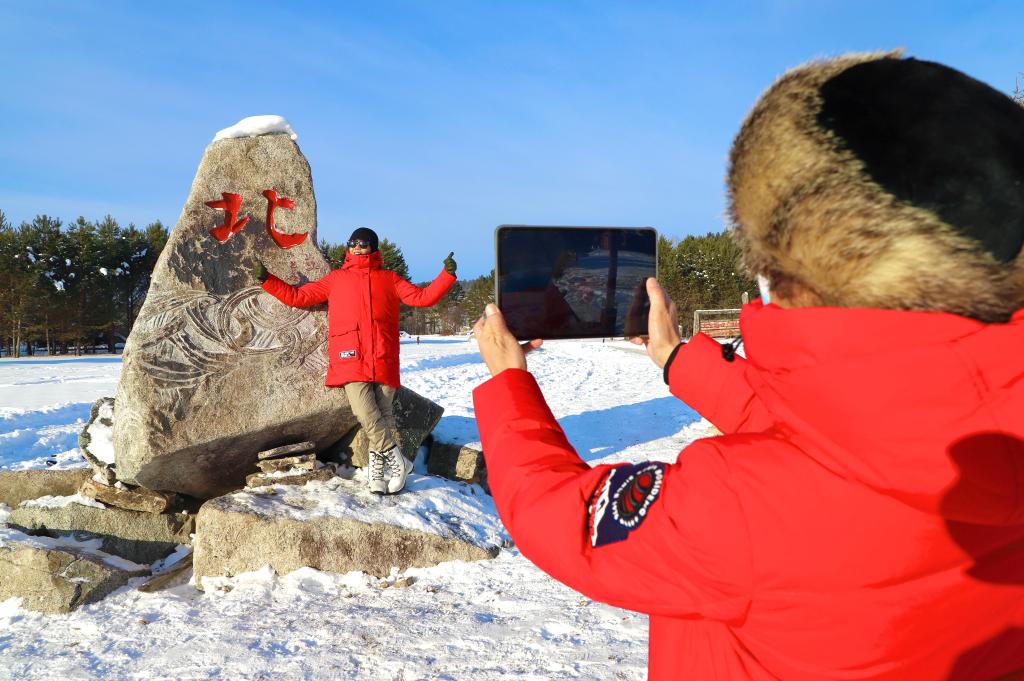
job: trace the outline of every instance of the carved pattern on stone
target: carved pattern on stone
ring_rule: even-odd
[[[158,379],[159,391],[191,392],[200,384],[224,375],[245,358],[254,355],[279,354],[279,365],[297,367],[311,374],[322,376],[328,370],[326,320],[308,311],[285,307],[256,287],[248,287],[223,297],[197,289],[156,294],[147,309],[159,311],[138,319],[135,327],[140,337],[133,358],[145,372]],[[189,401],[182,394],[178,404]]]

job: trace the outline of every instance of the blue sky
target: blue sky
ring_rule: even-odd
[[[61,2],[0,0],[0,61],[4,71],[0,113],[0,207],[15,224],[43,212],[67,221],[110,214],[123,223],[176,222],[204,148],[216,131],[252,114],[280,114],[291,122],[313,170],[321,240],[344,241],[355,226],[368,225],[401,245],[416,281],[434,277],[446,253],[454,249],[464,278],[484,274],[493,266],[493,229],[498,223],[648,225],[673,238],[723,229],[723,180],[730,141],[759,93],[787,68],[815,57],[903,46],[909,55],[946,63],[1009,93],[1024,68],[1024,4],[1017,2],[930,3],[797,1],[752,3],[578,2],[339,2],[335,3]]]

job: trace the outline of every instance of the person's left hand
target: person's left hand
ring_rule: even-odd
[[[492,377],[509,368],[527,370],[526,354],[542,345],[542,339],[537,339],[520,344],[508,329],[503,316],[498,307],[492,303],[486,306],[484,314],[473,327],[474,335],[478,342],[481,356],[491,373]]]
[[[444,270],[449,274],[454,276],[456,274],[457,264],[453,258],[455,252],[450,252],[446,259],[443,262]]]
[[[268,279],[268,271],[263,263],[258,258],[254,258],[254,263],[251,270],[253,277],[262,284]]]

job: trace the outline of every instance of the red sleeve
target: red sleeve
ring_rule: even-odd
[[[728,622],[744,616],[749,603],[751,561],[746,526],[737,497],[726,483],[725,463],[715,447],[702,440],[684,451],[675,464],[653,463],[592,468],[579,458],[550,412],[533,377],[525,371],[509,369],[474,390],[474,402],[491,488],[501,518],[521,552],[551,576],[588,596],[617,606],[656,615],[706,617]]]
[[[426,288],[420,288],[403,279],[395,273],[394,280],[395,291],[402,303],[415,307],[429,307],[439,302],[448,291],[456,280],[455,276],[450,274],[443,269],[440,274]]]
[[[759,431],[771,426],[774,420],[745,378],[747,360],[737,354],[731,362],[724,359],[720,344],[705,334],[697,334],[685,345],[679,348],[669,368],[668,381],[670,392],[690,406],[725,434]]]
[[[292,286],[272,274],[268,274],[267,280],[262,284],[262,288],[286,305],[293,307],[307,307],[323,303],[327,301],[331,286],[331,278],[332,272],[317,280],[301,286]]]

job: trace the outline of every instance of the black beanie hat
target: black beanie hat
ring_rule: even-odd
[[[753,273],[766,275],[775,287],[792,281],[815,293],[824,305],[946,311],[986,321],[1005,321],[1024,301],[1024,109],[1004,94],[945,65],[909,59],[895,52],[853,55],[807,64],[785,74],[763,95],[745,121],[733,147],[728,181],[734,234]]]
[[[379,242],[377,234],[372,229],[364,227],[359,227],[351,234],[350,239],[361,239],[369,242],[370,246],[370,252],[376,252],[379,247]]]

